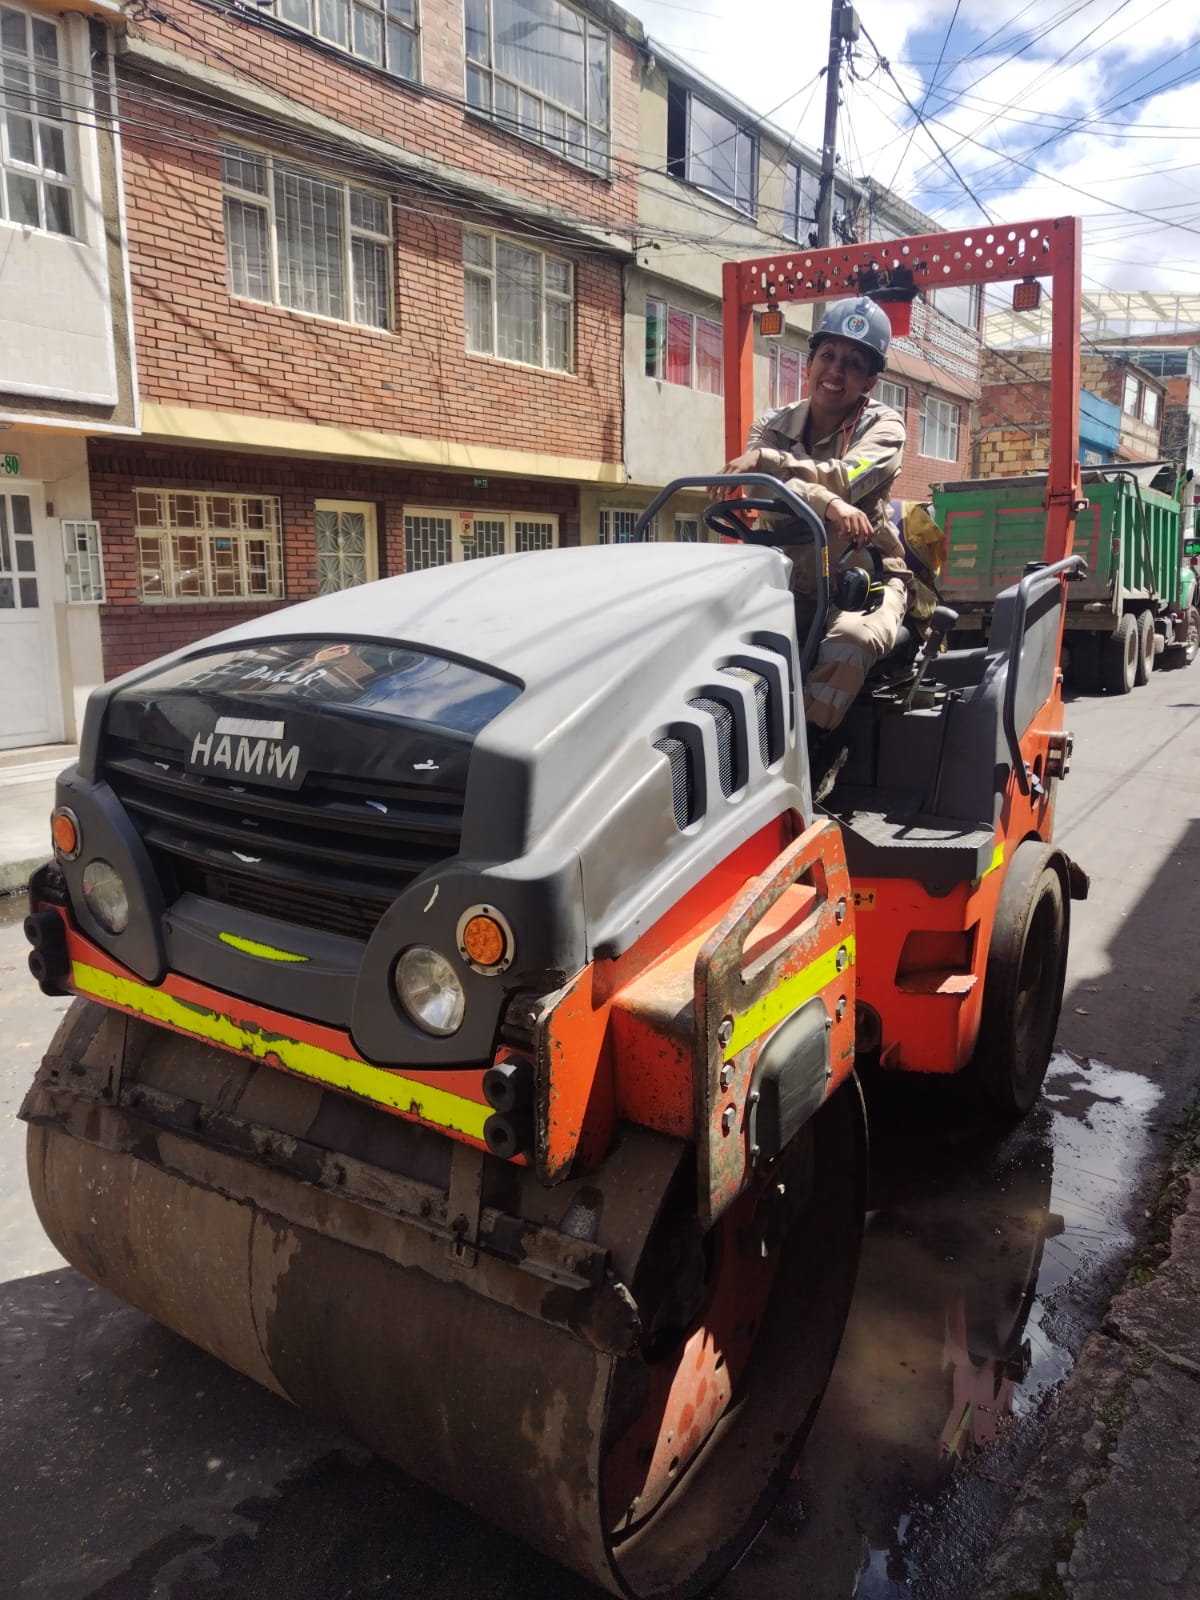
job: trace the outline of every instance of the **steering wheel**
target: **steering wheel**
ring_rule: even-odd
[[[724,488],[750,490],[753,497],[710,504],[702,514],[707,527],[740,542],[766,546],[813,543],[817,551],[814,613],[799,651],[800,676],[806,675],[816,657],[822,637],[829,596],[826,530],[822,519],[786,485],[765,472],[721,475]],[[635,542],[647,541],[658,511],[681,491],[702,489],[711,492],[712,474],[674,478],[662,488],[638,518],[632,537]],[[789,518],[787,528],[748,529],[739,514],[746,511],[771,513]]]
[[[816,529],[797,519],[793,507],[778,497],[747,497],[714,502],[703,511],[702,518],[706,525],[716,533],[746,543],[770,546],[785,544],[798,545],[815,543],[817,536]],[[748,526],[743,517],[748,514],[765,513],[788,518],[786,527],[758,528]],[[815,522],[816,516],[805,504],[803,508]]]

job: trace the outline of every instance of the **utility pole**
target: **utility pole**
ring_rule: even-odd
[[[838,112],[840,104],[840,70],[843,45],[859,38],[860,28],[858,16],[849,0],[832,0],[831,9],[821,176],[817,212],[817,248],[828,248],[833,242],[833,223]]]

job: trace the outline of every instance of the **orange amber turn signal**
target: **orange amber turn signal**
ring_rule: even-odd
[[[78,823],[73,813],[67,808],[59,808],[52,814],[51,823],[52,838],[56,850],[60,855],[69,860],[75,859],[79,853],[81,841]]]
[[[475,915],[463,927],[461,938],[463,950],[472,962],[481,967],[494,967],[501,963],[507,951],[507,941],[504,931],[495,919],[487,915]]]

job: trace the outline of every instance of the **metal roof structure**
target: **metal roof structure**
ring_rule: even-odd
[[[1133,337],[1151,339],[1157,335],[1195,331],[1200,343],[1200,293],[1174,293],[1161,291],[1083,293],[1081,304],[1081,335],[1090,343]],[[1021,313],[1006,307],[989,310],[984,322],[984,344],[991,348],[1014,348],[1043,345],[1049,342],[1051,319],[1050,295],[1044,293],[1038,309]]]

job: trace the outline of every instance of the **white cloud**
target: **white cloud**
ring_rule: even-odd
[[[949,226],[971,226],[982,216],[935,146],[934,140],[998,221],[1070,213],[1085,216],[1085,272],[1094,286],[1188,289],[1200,263],[1200,99],[1193,90],[1200,73],[1200,0],[1006,0],[999,16],[995,0],[964,0],[926,114],[929,127],[908,135],[912,119],[894,82],[919,107],[954,9],[953,0],[874,0],[857,8],[894,77],[880,70],[864,37],[856,54],[855,78],[846,83],[838,146],[850,171],[870,174]],[[744,0],[720,15],[714,0],[644,0],[637,9],[650,34],[786,132],[818,149],[821,137],[828,13],[824,5],[809,7],[799,28],[791,16],[781,23],[778,0]],[[1018,56],[1012,53],[1025,28],[1041,36]],[[1186,80],[1141,99],[1149,85],[1178,77]]]

